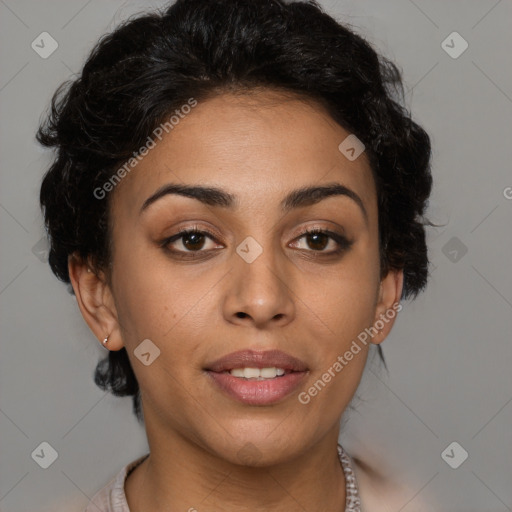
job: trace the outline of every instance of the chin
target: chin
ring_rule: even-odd
[[[284,439],[280,439],[263,433],[262,438],[252,435],[237,438],[225,439],[220,445],[216,443],[214,447],[210,445],[214,452],[220,457],[233,464],[250,467],[261,468],[271,466],[289,461],[295,457],[297,450],[297,446],[304,445],[291,442],[290,438]]]

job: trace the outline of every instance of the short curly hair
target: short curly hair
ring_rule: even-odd
[[[395,64],[376,52],[368,42],[347,25],[340,23],[324,12],[316,1],[287,2],[283,0],[178,0],[166,8],[131,18],[100,39],[90,54],[79,77],[63,83],[54,94],[49,114],[39,127],[36,138],[42,145],[57,149],[55,159],[42,180],[40,201],[50,245],[49,264],[54,274],[69,284],[68,257],[75,252],[108,275],[112,245],[109,215],[109,200],[97,200],[92,192],[104,184],[164,120],[191,97],[201,101],[229,91],[246,91],[264,88],[299,95],[323,105],[334,120],[364,143],[377,188],[381,276],[391,269],[402,269],[404,274],[403,298],[414,297],[427,285],[428,265],[425,226],[430,223],[424,216],[432,186],[430,169],[431,149],[429,136],[412,118],[403,104],[404,94],[401,73]],[[121,348],[98,363],[95,373],[96,385],[119,396],[133,395],[134,413],[143,422],[139,387],[125,349]]]

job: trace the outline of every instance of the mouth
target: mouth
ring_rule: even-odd
[[[236,368],[229,370],[225,370],[219,373],[229,374],[235,377],[240,378],[251,381],[256,380],[260,381],[272,379],[281,377],[285,375],[293,372],[293,370],[286,370],[282,368],[270,367],[263,368],[251,367],[245,367],[243,368]]]
[[[309,371],[305,363],[299,359],[277,350],[262,352],[247,350],[233,353],[207,365],[204,369],[216,388],[232,399],[250,405],[269,405],[282,401],[294,391],[300,384]]]

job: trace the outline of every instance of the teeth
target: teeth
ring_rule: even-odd
[[[285,374],[285,370],[280,368],[273,367],[258,369],[260,368],[242,368],[232,369],[229,373],[236,377],[250,379],[271,379],[277,376],[281,376]]]
[[[244,368],[243,370],[245,379],[246,378],[256,378],[264,376],[260,373],[260,369],[254,368]]]

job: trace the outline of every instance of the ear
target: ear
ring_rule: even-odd
[[[384,278],[382,278],[379,288],[379,292],[376,306],[376,310],[373,327],[377,332],[370,341],[375,344],[380,344],[388,335],[392,328],[398,312],[402,309],[400,301],[403,285],[403,270],[390,269]]]
[[[108,336],[108,342],[104,347],[115,352],[124,346],[120,333],[117,313],[112,293],[103,273],[96,274],[89,265],[74,253],[68,257],[68,269],[70,278],[80,310],[84,319],[94,334],[102,342]]]

